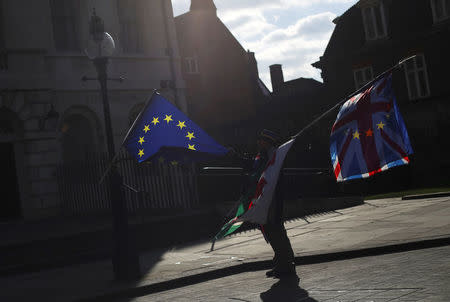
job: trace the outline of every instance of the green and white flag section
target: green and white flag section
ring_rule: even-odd
[[[295,139],[292,139],[274,150],[267,155],[269,159],[263,170],[259,175],[258,181],[255,181],[239,199],[239,205],[235,217],[225,224],[213,239],[214,242],[229,235],[235,231],[246,221],[257,224],[262,225],[266,224],[268,215],[268,211],[271,204],[282,166],[285,158]]]

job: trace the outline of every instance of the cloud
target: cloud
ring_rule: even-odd
[[[294,39],[301,38],[305,39],[316,40],[321,37],[328,34],[332,30],[333,26],[331,22],[336,16],[335,14],[328,12],[319,14],[306,17],[299,20],[293,25],[286,28],[280,28],[271,32],[266,36],[264,38],[262,42],[267,43],[272,43],[289,39]]]
[[[350,4],[355,2],[355,0],[256,0],[214,0],[218,10],[225,12],[229,10],[244,9],[251,9],[255,10],[259,9],[266,10],[279,9],[284,10],[294,8],[303,8],[317,6],[321,5],[344,4]]]
[[[251,41],[255,39],[262,38],[266,33],[271,31],[276,30],[277,27],[269,22],[262,13],[258,12],[251,12],[246,10],[242,10],[232,14],[225,14],[220,18],[232,32],[232,33],[236,35],[240,41]]]
[[[294,79],[300,77],[308,77],[321,80],[320,71],[311,66],[323,54],[334,27],[332,21],[338,14],[343,12],[356,2],[355,0],[228,0],[213,0],[217,7],[218,16],[243,46],[255,53],[261,78],[269,88],[271,88],[269,66],[273,64],[282,64],[285,80]],[[189,9],[190,0],[173,0],[175,15],[179,14]]]
[[[234,11],[243,9],[260,10],[267,10],[278,9],[285,10],[293,8],[300,8],[313,7],[322,5],[345,4],[354,4],[357,0],[213,0],[220,12]],[[172,0],[173,8],[174,6],[175,15],[177,15],[188,10],[190,4],[190,0]]]
[[[266,21],[266,26],[258,25],[253,27],[252,22],[244,23],[240,22],[238,26],[234,27],[229,25],[232,32],[241,42],[245,48],[255,52],[261,79],[265,82],[268,87],[271,87],[270,80],[269,66],[273,64],[282,64],[285,80],[288,80],[300,77],[313,78],[321,81],[320,71],[311,66],[311,63],[317,61],[324,51],[335,25],[331,22],[337,15],[330,12],[324,12],[319,14],[307,16],[299,19],[293,24],[284,28],[277,26]],[[248,33],[253,33],[253,38],[247,38],[252,35]]]

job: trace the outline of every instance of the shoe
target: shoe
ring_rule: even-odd
[[[296,273],[295,268],[290,268],[292,269],[285,270],[281,270],[273,269],[266,272],[266,277],[271,277],[279,279],[284,278],[295,277],[299,278],[298,277]]]
[[[275,273],[276,275],[276,271],[277,270],[273,269],[266,272],[266,277],[274,277]]]

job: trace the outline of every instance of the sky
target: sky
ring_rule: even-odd
[[[300,77],[313,78],[322,82],[319,70],[310,65],[319,60],[325,49],[334,28],[333,19],[342,14],[358,0],[214,0],[218,16],[233,34],[245,49],[254,52],[258,63],[259,75],[269,89],[271,90],[269,66],[273,64],[282,64],[285,82]],[[175,17],[189,10],[190,0],[172,0]]]

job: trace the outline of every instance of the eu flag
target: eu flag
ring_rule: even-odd
[[[392,75],[388,74],[376,81],[364,91],[352,97],[343,104],[332,129],[330,140],[330,152],[334,171],[337,181],[343,181],[360,178],[365,178],[393,167],[410,163],[409,156],[413,152],[405,125],[397,106],[392,88]]]
[[[188,118],[179,110],[167,100],[159,94],[155,92],[147,103],[145,107],[140,113],[131,127],[123,143],[128,152],[136,158],[140,162],[156,159],[160,161],[171,161],[174,163],[181,161],[199,161],[208,159],[212,156],[224,156],[228,151],[226,148],[219,144],[197,125]]]

